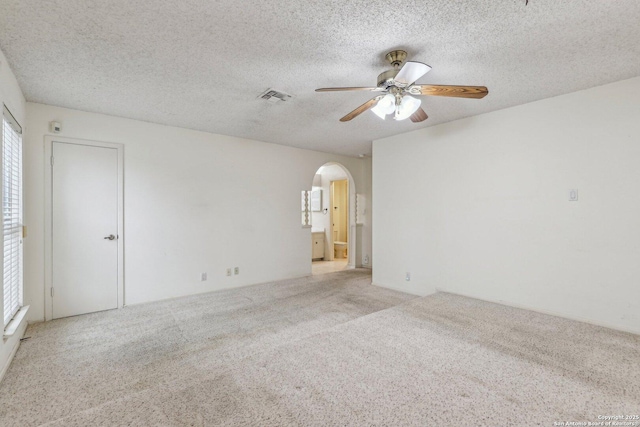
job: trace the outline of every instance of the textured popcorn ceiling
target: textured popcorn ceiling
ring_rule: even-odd
[[[123,0],[0,0],[0,43],[29,101],[49,104],[329,152],[351,155],[370,152],[370,140],[640,75],[640,2],[636,0],[529,0],[508,0],[322,1],[282,0],[255,2],[232,0],[181,0],[177,1]],[[431,118],[422,123],[383,121],[368,112],[348,123],[339,123],[339,118],[373,96],[368,92],[314,93],[315,87],[375,85],[377,74],[389,68],[383,55],[393,48],[407,49],[410,59],[425,62],[434,68],[419,83],[487,85],[491,93],[483,100],[423,97],[423,106]],[[292,100],[274,105],[255,98],[270,87],[295,95]]]

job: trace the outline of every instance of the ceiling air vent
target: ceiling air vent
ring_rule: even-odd
[[[257,97],[265,100],[271,103],[277,103],[281,101],[286,101],[292,98],[292,96],[283,92],[273,89],[269,89]]]

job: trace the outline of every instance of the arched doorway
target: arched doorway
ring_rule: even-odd
[[[354,179],[350,172],[344,165],[334,162],[330,162],[323,165],[317,170],[312,183],[312,189],[310,193],[312,245],[311,243],[312,274],[321,274],[355,267],[356,261],[356,188]]]

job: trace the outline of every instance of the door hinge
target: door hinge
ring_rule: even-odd
[[[55,288],[51,287],[51,297],[55,296],[54,295],[54,289]]]
[[[50,163],[52,167],[54,164],[54,158],[52,155],[50,158]]]

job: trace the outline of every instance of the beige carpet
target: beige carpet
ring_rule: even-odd
[[[554,421],[598,421],[598,415],[640,414],[640,337],[575,322],[447,294],[418,298],[370,286],[371,277],[367,271],[355,270],[168,301],[34,325],[26,333],[33,338],[23,343],[0,389],[0,425],[103,426],[307,425],[328,426],[337,425],[440,426],[553,425]]]
[[[324,274],[342,271],[348,269],[348,259],[337,259],[332,261],[312,261],[312,275]]]

